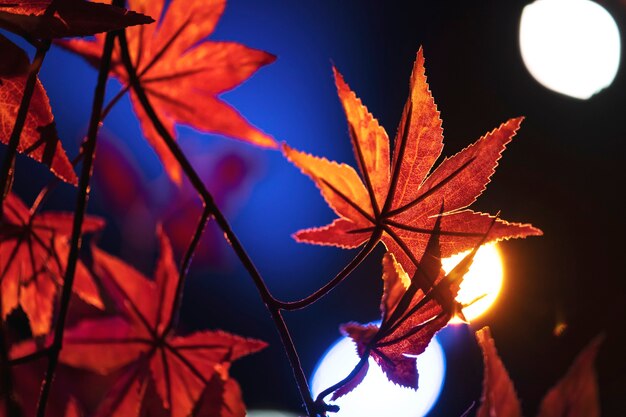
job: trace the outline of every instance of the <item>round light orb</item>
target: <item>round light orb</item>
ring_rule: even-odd
[[[369,361],[369,369],[366,377],[354,390],[333,402],[340,407],[340,411],[334,415],[338,417],[379,417],[383,416],[406,417],[421,417],[427,414],[437,400],[442,388],[445,374],[445,359],[443,351],[437,340],[433,338],[425,351],[415,359],[419,373],[419,387],[417,391],[407,388],[403,388],[389,381],[380,368],[371,357]],[[311,387],[314,398],[322,391],[343,379],[350,373],[359,360],[354,342],[345,336],[332,346],[325,354],[318,364],[312,378]]]
[[[581,99],[587,99],[611,84],[616,75],[620,60],[620,34],[615,20],[605,9],[595,2],[587,0],[537,0],[524,8],[521,17],[519,39],[522,58],[527,69],[538,82],[547,88],[565,95]]]
[[[472,264],[462,283],[458,294],[456,300],[462,304],[469,305],[462,310],[467,320],[471,321],[486,312],[496,299],[501,289],[503,281],[503,268],[501,256],[497,248],[495,242],[481,246],[478,250],[475,256]],[[447,274],[470,252],[468,251],[448,258],[442,259],[442,267]]]

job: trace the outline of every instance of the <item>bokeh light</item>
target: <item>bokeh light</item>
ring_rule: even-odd
[[[615,77],[619,66],[620,56],[620,34],[615,20],[605,9],[595,2],[587,0],[538,0],[524,7],[521,17],[519,39],[522,58],[528,70],[538,82],[549,89],[575,98],[586,99],[610,85]]]
[[[406,417],[420,417],[426,415],[436,402],[443,386],[445,371],[445,358],[441,346],[437,340],[433,338],[424,353],[418,356],[416,361],[419,372],[419,387],[417,391],[399,386],[389,381],[375,361],[370,357],[369,370],[363,382],[351,392],[333,402],[341,408],[336,415],[340,417],[378,417],[383,416]],[[359,360],[354,344],[351,339],[344,337],[329,349],[318,364],[312,379],[312,391],[315,397],[322,391],[346,377],[352,370]]]
[[[475,256],[472,265],[463,280],[457,297],[457,301],[465,305],[470,304],[462,310],[467,320],[471,320],[475,319],[484,313],[495,301],[501,289],[503,281],[503,268],[501,256],[494,242],[480,247]],[[446,273],[450,272],[469,252],[464,252],[442,260],[442,266]]]

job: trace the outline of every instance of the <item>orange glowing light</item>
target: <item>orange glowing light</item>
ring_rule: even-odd
[[[497,248],[495,243],[491,243],[482,246],[477,252],[472,265],[469,271],[465,276],[456,300],[467,307],[462,310],[467,320],[471,321],[477,318],[490,308],[497,298],[502,286],[503,278],[503,267],[500,253]],[[468,252],[464,252],[442,260],[442,266],[446,273],[450,272],[455,265],[459,263]],[[452,322],[460,322],[460,320],[455,318]]]

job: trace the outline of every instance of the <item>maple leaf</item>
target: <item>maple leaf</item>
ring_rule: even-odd
[[[480,245],[487,237],[492,226],[483,237],[482,242],[471,251],[447,276],[441,266],[441,255],[439,243],[441,217],[438,217],[424,254],[413,277],[409,277],[392,253],[388,252],[383,257],[383,279],[384,285],[380,308],[382,313],[381,325],[350,323],[341,326],[341,332],[355,340],[359,357],[371,356],[381,368],[389,380],[401,386],[418,389],[418,373],[414,356],[424,352],[434,335],[447,324],[453,316],[460,313],[460,306],[455,300],[462,278],[467,272]],[[332,400],[346,394],[356,387],[364,379],[367,368],[333,394]],[[431,290],[425,294],[418,286],[418,282],[431,282]]]
[[[209,382],[193,415],[196,416],[236,417],[245,417],[246,413],[242,397],[241,389],[235,380],[216,372]]]
[[[81,417],[83,414],[79,411],[79,407],[75,399],[74,398],[70,398],[70,400],[67,405],[65,417]]]
[[[484,371],[483,380],[483,392],[481,400],[481,405],[477,413],[477,417],[522,417],[521,406],[512,382],[501,360],[498,355],[494,342],[491,336],[489,328],[486,327],[476,332],[476,337],[483,353]]]
[[[216,133],[240,139],[259,146],[273,148],[277,146],[274,139],[252,126],[234,109],[218,98],[220,94],[233,88],[242,83],[261,67],[274,61],[275,57],[263,51],[252,49],[238,43],[205,40],[213,31],[223,11],[225,0],[214,0],[172,1],[164,12],[165,0],[146,1],[130,0],[129,4],[132,8],[153,16],[162,16],[157,26],[141,26],[127,30],[130,53],[141,84],[158,113],[160,118],[174,138],[174,124],[185,124],[203,131]],[[131,91],[131,99],[145,137],[154,148],[164,165],[167,172],[174,182],[181,184],[181,168],[155,129],[135,94]],[[94,66],[98,65],[104,40],[104,36],[97,36],[95,42],[77,40],[61,43],[63,47],[81,55]],[[113,54],[111,72],[124,84],[128,85],[129,79],[122,63],[119,46]]]
[[[129,265],[97,248],[93,248],[94,268],[103,285],[124,313],[124,317],[118,316],[83,320],[75,327],[67,331],[64,336],[64,348],[59,359],[66,364],[104,374],[123,368],[121,375],[109,392],[97,415],[102,416],[135,416],[148,400],[147,393],[155,392],[162,405],[174,417],[184,417],[188,416],[214,375],[218,374],[222,381],[228,381],[227,371],[231,362],[243,356],[259,350],[266,346],[265,342],[245,338],[220,331],[200,331],[184,336],[174,335],[168,328],[176,292],[178,274],[169,241],[159,227],[158,232],[161,254],[156,268],[154,281],[148,279]]]
[[[45,13],[53,0],[0,0],[0,27],[18,34],[36,38],[46,39],[77,36],[86,36],[132,26],[150,23],[154,21],[151,17],[110,5],[82,0],[54,0],[55,13]]]
[[[565,376],[546,394],[541,403],[538,417],[600,417],[598,386],[594,368],[595,359],[604,337],[598,336],[592,340],[589,344],[577,357]]]
[[[4,201],[4,217],[0,225],[0,292],[2,299],[2,316],[5,317],[20,305],[28,317],[33,335],[42,335],[49,331],[53,312],[55,295],[62,284],[69,252],[69,237],[72,231],[73,214],[62,212],[48,212],[32,215],[22,201],[11,192]],[[97,288],[90,273],[79,260],[77,266],[73,290],[81,299],[99,308],[103,307]],[[100,218],[87,216],[83,224],[83,233],[99,231],[105,224]]]
[[[431,168],[439,156],[443,145],[441,121],[426,81],[423,54],[419,49],[410,80],[410,95],[405,106],[399,126],[391,163],[388,135],[348,86],[339,72],[333,69],[339,97],[347,117],[351,139],[362,178],[351,166],[334,162],[283,146],[285,156],[314,181],[328,204],[339,217],[328,226],[299,231],[295,235],[296,241],[354,249],[371,239],[381,239],[411,277],[425,249],[439,210],[444,200],[447,211],[441,218],[440,244],[442,258],[473,248],[483,232],[492,221],[493,217],[466,209],[481,194],[489,180],[506,145],[516,133],[522,119],[511,119],[452,157],[447,158],[431,172]],[[498,219],[490,235],[492,240],[539,235],[541,231],[527,224],[511,223]]]
[[[546,395],[542,401],[539,412],[538,417],[600,417],[597,381],[593,365],[603,338],[599,336],[592,340],[577,357],[567,373]],[[511,380],[499,357],[489,329],[487,326],[475,333],[483,353],[484,367],[483,392],[480,407],[477,412],[476,417],[518,417],[522,416],[520,403]]]
[[[42,83],[37,80],[17,150],[22,153],[48,166],[53,173],[62,180],[77,186],[77,177],[58,137],[55,124],[48,97]],[[0,81],[0,142],[7,144],[10,138],[24,91],[30,65],[28,57],[24,51],[5,37],[0,35]]]

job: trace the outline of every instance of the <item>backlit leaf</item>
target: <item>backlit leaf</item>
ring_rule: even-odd
[[[187,417],[194,408],[216,374],[226,383],[228,379],[228,367],[232,361],[266,347],[264,342],[245,338],[221,331],[199,331],[183,336],[175,334],[167,325],[171,317],[178,279],[178,272],[174,261],[169,241],[159,228],[160,256],[153,280],[148,279],[129,265],[97,248],[93,249],[94,268],[102,283],[124,315],[90,320],[84,320],[65,334],[61,361],[72,366],[106,374],[122,367],[123,372],[102,403],[98,416],[134,416],[150,399],[148,395],[158,396],[159,404],[174,417]],[[219,383],[216,389],[222,390],[226,387]]]
[[[429,240],[441,206],[445,200],[446,212],[441,215],[439,244],[442,258],[475,247],[484,231],[493,220],[491,216],[466,209],[481,194],[492,175],[503,150],[519,128],[522,118],[509,120],[457,154],[444,160],[436,169],[432,168],[443,147],[441,121],[426,81],[423,56],[420,48],[413,70],[410,83],[410,95],[404,109],[394,144],[393,157],[390,157],[389,139],[385,131],[351,90],[337,70],[334,70],[338,94],[348,120],[349,131],[361,176],[351,167],[301,152],[284,145],[283,152],[288,158],[316,183],[326,201],[339,217],[329,226],[299,231],[294,237],[302,242],[351,248],[361,246],[376,232],[382,232],[381,240],[409,275],[413,275]],[[490,233],[491,241],[542,234],[540,230],[527,224],[511,223],[497,219]],[[422,289],[428,290],[427,282],[422,282]]]
[[[22,131],[17,150],[22,153],[48,166],[55,175],[70,184],[77,185],[77,177],[58,137],[55,124],[48,97],[44,88],[39,80],[37,80],[24,126]],[[0,87],[0,142],[5,144],[9,142],[17,114],[21,103],[30,66],[30,62],[26,54],[22,49],[0,34]]]
[[[594,363],[603,338],[597,336],[577,357],[567,373],[546,395],[541,404],[538,417],[600,417],[598,385],[594,367]]]
[[[476,332],[476,337],[483,353],[484,370],[483,383],[483,391],[480,407],[477,412],[476,417],[522,417],[521,406],[516,393],[512,382],[499,356],[490,332],[490,328],[486,327]]]
[[[274,61],[274,56],[233,42],[209,41],[205,39],[212,33],[224,9],[225,0],[211,0],[173,1],[165,8],[165,0],[130,0],[129,5],[132,9],[159,18],[157,25],[141,26],[127,30],[130,53],[142,85],[164,124],[171,134],[175,137],[175,124],[184,124],[203,131],[225,135],[264,147],[273,148],[277,146],[274,139],[252,126],[233,108],[221,100],[218,96],[242,83],[261,67]],[[160,157],[169,176],[178,184],[182,181],[181,168],[153,126],[134,93],[131,91],[131,100],[145,137]],[[90,63],[97,67],[104,40],[104,36],[97,36],[96,41],[74,40],[61,44],[66,48],[81,55]],[[125,86],[129,81],[118,49],[113,53],[112,72]]]
[[[602,337],[596,337],[578,356],[567,373],[546,395],[541,404],[538,417],[600,417],[600,412],[597,380],[594,369],[594,363],[597,353],[602,341]],[[479,417],[518,417],[522,415],[520,403],[511,380],[497,353],[489,328],[486,327],[476,332],[476,336],[483,353],[484,366],[483,391],[480,408],[475,416]]]
[[[424,352],[433,337],[461,308],[455,300],[462,279],[472,263],[477,247],[469,254],[447,275],[442,269],[439,244],[440,218],[438,218],[426,249],[417,269],[412,278],[407,274],[391,252],[387,252],[383,258],[383,279],[384,285],[381,303],[381,325],[349,323],[341,326],[341,331],[355,341],[359,357],[371,356],[381,368],[389,380],[401,386],[418,389],[418,372],[416,365],[415,356]],[[365,370],[335,393],[334,399],[352,390],[364,377]],[[425,293],[419,286],[419,282],[431,282],[430,291]],[[483,241],[488,237],[484,234]]]
[[[147,16],[107,4],[82,0],[56,0],[55,5],[55,13],[46,15],[46,11],[51,4],[53,0],[0,0],[0,28],[14,32],[20,35],[27,35],[34,38],[55,38],[92,35],[98,33],[119,29],[130,26],[150,23],[154,20]]]
[[[11,193],[7,197],[4,203],[4,218],[0,225],[0,285],[4,318],[20,305],[29,318],[32,331],[35,335],[42,335],[49,331],[57,292],[62,284],[69,252],[69,238],[71,234],[73,217],[71,213],[48,212],[32,215],[29,210],[17,196]],[[103,307],[97,288],[87,268],[79,261],[77,266],[73,290],[81,299],[99,308]],[[83,233],[99,231],[104,225],[104,220],[87,215],[83,224]]]

